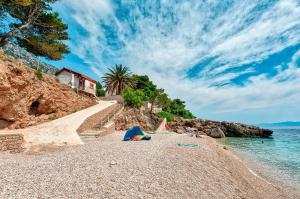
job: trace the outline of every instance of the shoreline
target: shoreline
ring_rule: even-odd
[[[265,179],[271,183],[298,194],[300,197],[300,186],[298,178],[294,178],[283,169],[280,169],[257,158],[255,156],[251,155],[251,152],[242,150],[237,146],[233,146],[229,144],[227,144],[222,140],[216,140],[217,143],[225,146],[229,148],[235,156],[236,156],[251,170],[257,175],[258,175]]]
[[[244,155],[240,154],[238,150],[231,148],[230,149],[232,150],[233,154],[237,156],[245,165],[247,167],[254,173],[267,181],[272,184],[282,187],[282,188],[290,191],[300,196],[300,185],[295,182],[291,182],[278,176],[279,174],[279,169],[272,167],[272,166],[262,162],[258,160],[254,160]],[[286,176],[288,174],[282,174]],[[230,146],[225,145],[228,147]]]

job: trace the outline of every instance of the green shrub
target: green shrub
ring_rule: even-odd
[[[60,117],[56,114],[52,115],[49,117],[49,120],[55,120],[59,118]]]
[[[105,92],[104,89],[96,89],[96,94],[98,97],[102,97],[105,96]]]
[[[96,82],[96,95],[97,97],[101,97],[105,96],[105,91],[103,87],[100,82]]]
[[[141,90],[125,89],[122,94],[123,97],[127,105],[131,107],[140,108],[144,103],[144,97],[145,99],[143,92]]]
[[[43,78],[43,73],[41,69],[37,69],[35,72],[35,74],[39,80],[42,80]]]
[[[174,117],[171,113],[163,111],[156,114],[158,115],[158,116],[162,118],[166,118],[167,120],[167,122],[172,122],[174,119]]]

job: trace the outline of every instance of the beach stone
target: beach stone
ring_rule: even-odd
[[[210,137],[217,138],[224,138],[225,136],[224,132],[219,128],[214,128],[210,131],[209,135]]]
[[[109,164],[111,168],[113,165],[117,165],[117,162],[115,161],[111,161]]]

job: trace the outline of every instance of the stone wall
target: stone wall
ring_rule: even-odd
[[[24,142],[24,138],[22,134],[0,134],[0,151],[8,151],[12,153],[19,153],[23,151],[23,147],[22,147]]]

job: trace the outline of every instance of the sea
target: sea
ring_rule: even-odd
[[[300,188],[300,126],[296,127],[269,127],[267,128],[273,130],[273,135],[269,138],[247,138],[227,137],[218,141],[230,147],[238,156],[243,157],[254,165],[256,165],[255,169],[261,172],[262,174],[272,178],[279,182],[281,182],[288,186],[296,188]]]

